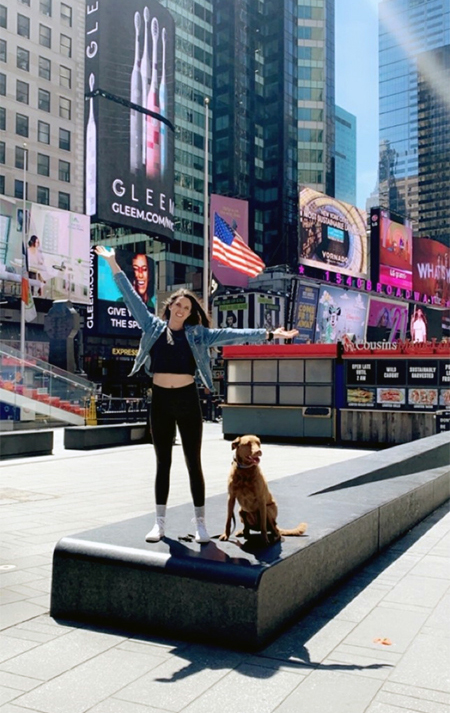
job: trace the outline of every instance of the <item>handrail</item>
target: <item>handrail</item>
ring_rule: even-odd
[[[23,361],[21,352],[11,347],[2,344],[0,347],[0,355],[4,355],[16,359],[25,366],[35,368],[47,374],[53,375],[93,393],[96,388],[95,383],[50,364],[38,358],[25,354]]]

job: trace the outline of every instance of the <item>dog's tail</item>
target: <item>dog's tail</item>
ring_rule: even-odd
[[[304,534],[307,529],[307,523],[300,523],[296,528],[290,529],[279,529],[280,534],[283,536],[300,536]]]

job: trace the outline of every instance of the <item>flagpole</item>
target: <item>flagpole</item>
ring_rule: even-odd
[[[208,187],[209,179],[209,105],[210,101],[208,97],[204,97],[205,113],[205,138],[204,159],[205,163],[204,174],[204,239],[203,262],[203,305],[206,312],[209,313],[209,198]]]
[[[28,151],[26,142],[23,143],[24,153],[23,182],[23,203],[22,226],[22,268],[21,291],[21,309],[20,332],[20,350],[22,363],[25,358],[25,314],[26,306],[23,297],[23,275],[25,274],[26,264],[26,214],[26,190],[27,168]]]

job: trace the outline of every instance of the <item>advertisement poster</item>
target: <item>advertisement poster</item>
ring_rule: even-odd
[[[376,274],[372,273],[372,280],[383,285],[409,290],[413,289],[413,245],[412,226],[405,220],[403,224],[399,220],[392,220],[389,211],[379,209],[371,209],[371,229],[372,261]]]
[[[214,326],[221,328],[227,327],[238,328],[264,328],[270,331],[284,325],[286,300],[283,295],[271,295],[264,293],[249,292],[240,294],[219,296],[213,299]]]
[[[294,343],[303,344],[314,343],[315,327],[319,292],[319,288],[307,285],[298,284],[297,293],[292,323],[292,328],[299,331],[298,336],[294,338]]]
[[[356,277],[366,278],[368,269],[368,256],[367,219],[366,212],[344,202],[328,196],[310,188],[305,187],[300,190],[299,199],[300,222],[299,263],[314,267]]]
[[[33,296],[53,300],[69,299],[74,303],[89,304],[89,261],[90,239],[90,220],[88,216],[35,203],[26,203],[27,230],[25,238],[27,252],[30,283]],[[0,279],[21,283],[22,248],[23,201],[2,198],[0,205]]]
[[[408,327],[408,305],[403,303],[393,301],[389,301],[371,297],[369,303],[369,307],[366,337],[367,341],[380,341],[393,342],[399,339],[405,340]]]
[[[417,304],[409,306],[409,320],[407,337],[414,342],[424,343],[433,339],[441,340],[443,335],[442,310]]]
[[[170,13],[155,0],[100,0],[94,4],[88,0],[86,7],[85,112],[85,212],[97,220],[129,227],[168,240],[174,236],[174,22]]]
[[[248,202],[215,194],[212,194],[210,200],[210,254],[212,254],[212,249],[216,215],[220,216],[232,230],[239,234],[246,245],[248,245]],[[238,271],[211,258],[211,271],[215,279],[221,284],[225,286],[248,287],[250,277]]]
[[[315,343],[325,343],[329,344],[336,343],[346,336],[353,341],[363,340],[366,328],[366,318],[369,299],[367,295],[329,286],[322,285],[320,289],[318,304],[315,338]]]
[[[96,257],[97,271],[97,300],[95,313],[96,327],[95,332],[100,334],[131,337],[140,336],[141,331],[137,323],[125,305],[121,293],[115,284],[111,270],[106,260]],[[149,256],[139,252],[133,252],[122,249],[116,249],[116,260],[150,311],[154,313],[155,309],[155,270],[154,261]]]
[[[450,301],[450,251],[448,247],[437,241],[424,238],[414,237],[413,284],[414,290],[435,298],[437,304],[445,304]]]

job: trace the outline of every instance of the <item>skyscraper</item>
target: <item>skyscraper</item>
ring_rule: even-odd
[[[419,149],[418,92],[419,74],[424,74],[432,84],[433,67],[425,61],[428,52],[450,43],[450,3],[446,0],[382,0],[380,4],[379,47],[380,142],[379,177],[380,204],[410,219],[416,232],[420,221],[419,214],[423,201],[419,196]],[[425,179],[425,173],[420,180],[421,185]],[[428,170],[422,165],[423,170]]]
[[[356,204],[356,117],[342,108],[336,105],[335,112],[335,197],[354,205]]]
[[[213,103],[214,130],[213,161],[213,192],[249,200],[249,242],[268,265],[284,264],[295,265],[297,258],[297,191],[299,182],[334,193],[334,2],[280,0],[214,0],[214,80]]]

